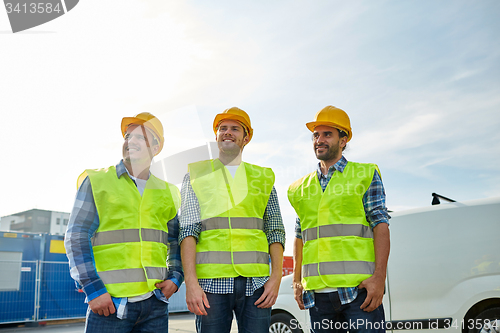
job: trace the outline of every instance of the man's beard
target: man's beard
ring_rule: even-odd
[[[318,154],[316,148],[317,150],[318,144],[315,148],[315,152],[317,159],[325,161],[333,160],[333,159],[337,158],[338,155],[341,148],[340,149],[340,144],[339,141],[336,145],[330,146],[326,152],[321,154]],[[327,145],[319,145],[319,147],[324,147]]]

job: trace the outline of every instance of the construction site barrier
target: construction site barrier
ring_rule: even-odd
[[[81,290],[77,289],[74,281],[70,275],[68,262],[54,261],[28,261],[0,260],[0,323],[9,323],[84,318],[87,310],[87,305],[84,301],[86,296]],[[169,299],[169,312],[181,312],[188,311],[185,299],[185,287],[182,283],[180,290]]]

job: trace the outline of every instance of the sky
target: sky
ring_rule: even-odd
[[[150,111],[161,120],[165,128],[165,148],[155,161],[165,161],[170,156],[213,141],[212,122],[216,114],[234,105],[244,110],[251,116],[254,137],[243,153],[243,161],[273,168],[287,236],[286,255],[291,253],[295,214],[286,197],[287,185],[315,169],[317,161],[312,148],[311,134],[304,125],[324,106],[333,105],[347,111],[354,134],[343,156],[352,161],[377,163],[380,168],[390,210],[395,211],[431,205],[432,191],[459,201],[500,196],[500,2],[496,0],[388,1],[253,1],[81,0],[73,10],[50,22],[23,32],[12,34],[6,12],[0,8],[0,99],[2,152],[0,162],[0,217],[33,208],[71,212],[76,190],[76,179],[86,168],[99,168],[117,164],[121,157],[120,118]]]

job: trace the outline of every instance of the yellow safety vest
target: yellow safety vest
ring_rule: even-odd
[[[189,169],[191,184],[200,205],[202,228],[196,248],[196,270],[198,278],[224,278],[241,276],[248,277],[256,277],[269,276],[269,254],[267,238],[264,229],[263,217],[275,179],[272,170],[243,162],[237,170],[234,179],[219,159],[198,162],[189,165]]]
[[[316,171],[298,180],[290,185],[288,192],[288,198],[300,219],[303,243],[302,284],[306,290],[315,290],[327,287],[354,287],[373,274],[375,266],[375,260],[372,229],[366,219],[362,198],[370,186],[375,170],[379,168],[373,164],[367,164],[348,162],[343,172],[335,171],[323,193]]]
[[[165,182],[151,175],[146,183],[142,198],[133,181],[125,174],[117,177],[116,168],[112,166],[106,169],[86,170],[91,183],[93,195],[99,217],[99,226],[92,240],[93,251],[96,269],[111,296],[116,297],[131,297],[141,295],[156,289],[155,284],[166,279],[168,274],[166,262],[168,251],[168,231],[167,222],[174,218],[180,203],[180,192],[174,185]]]

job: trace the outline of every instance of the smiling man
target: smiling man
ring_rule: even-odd
[[[317,113],[314,121],[306,124],[307,128],[312,132],[313,148],[319,162],[317,170],[293,183],[289,188],[288,197],[298,216],[296,224],[296,236],[294,244],[294,295],[300,309],[309,308],[312,332],[384,332],[384,312],[382,304],[390,244],[388,224],[389,215],[385,206],[385,193],[378,168],[375,164],[348,162],[342,153],[352,136],[349,116],[341,109],[328,105]]]
[[[121,130],[124,138],[123,151],[123,160],[116,165],[105,169],[87,170],[79,177],[77,195],[66,233],[65,245],[70,264],[70,274],[86,294],[89,306],[87,311],[86,332],[168,332],[168,299],[178,288],[183,280],[178,241],[179,231],[177,213],[180,202],[180,193],[176,187],[157,178],[149,172],[153,157],[161,151],[164,142],[162,125],[156,117],[148,113],[141,113],[133,117],[122,118]]]
[[[190,164],[182,186],[182,201],[179,238],[186,280],[186,300],[189,310],[196,314],[196,328],[198,333],[230,333],[234,312],[240,332],[267,333],[270,325],[271,306],[275,303],[281,281],[283,252],[285,240],[285,233],[274,184],[274,174],[271,169],[242,162],[242,151],[252,138],[253,132],[247,112],[233,106],[216,116],[213,125],[219,150],[219,158]],[[271,260],[272,270],[269,278],[269,253]]]

